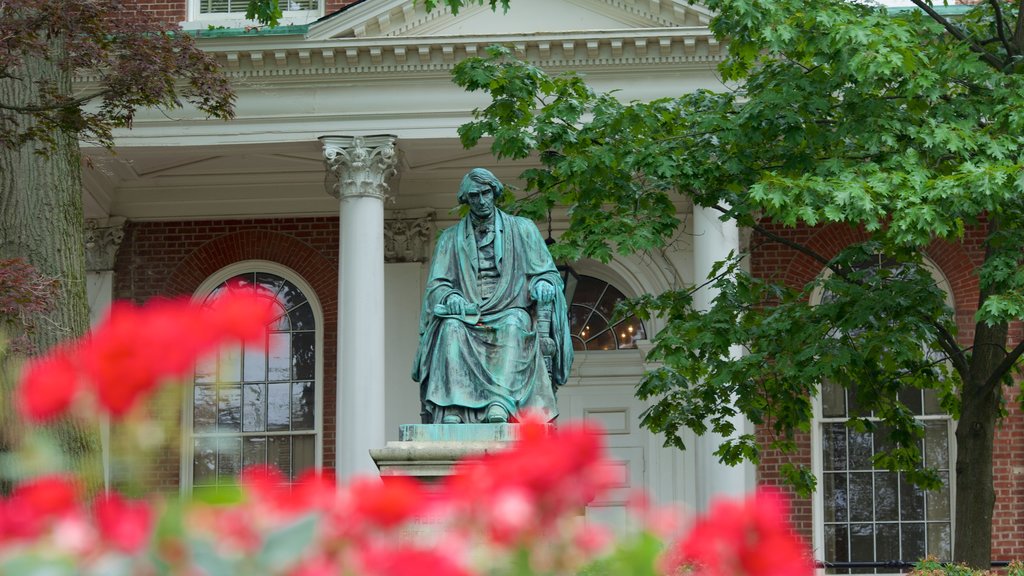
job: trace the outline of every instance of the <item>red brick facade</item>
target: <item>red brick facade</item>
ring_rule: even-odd
[[[290,268],[312,287],[321,305],[324,319],[323,334],[324,371],[323,376],[323,460],[325,468],[333,468],[335,460],[335,414],[337,318],[338,217],[192,221],[186,222],[133,222],[128,225],[117,259],[114,298],[143,302],[157,296],[191,296],[208,277],[226,266],[245,260],[265,260]],[[180,461],[179,446],[172,442],[168,451],[161,453],[158,462],[153,463],[149,485],[168,490],[178,489]],[[176,424],[181,422],[180,405],[172,403],[158,408],[166,422]]]
[[[1024,558],[1024,417],[1015,390],[1007,389],[1007,408],[1009,413],[997,431],[995,456],[995,483],[997,500],[994,517],[993,558],[999,561]],[[948,279],[955,307],[959,341],[966,346],[973,339],[975,314],[979,296],[978,280],[973,269],[982,262],[984,233],[980,228],[968,232],[962,244],[934,243],[925,253]],[[752,240],[751,272],[758,277],[782,280],[793,286],[804,285],[822,270],[820,264],[809,257],[776,243],[759,244],[756,234]],[[803,244],[826,256],[835,255],[842,246],[863,239],[863,234],[841,225],[820,228],[791,230],[772,226],[772,232]],[[766,451],[758,471],[759,483],[769,485],[781,485],[779,466],[788,461],[811,466],[811,444],[809,434],[798,439],[802,451],[795,457]],[[798,531],[810,542],[813,530],[811,499],[794,499],[793,504],[793,520]],[[1011,328],[1011,342],[1019,341],[1022,335],[1019,323]],[[764,441],[769,431],[760,430],[759,434]]]

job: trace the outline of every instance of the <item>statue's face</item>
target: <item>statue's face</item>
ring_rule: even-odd
[[[489,185],[475,182],[473,186],[466,195],[471,213],[478,219],[488,218],[494,213],[494,196],[493,191]]]

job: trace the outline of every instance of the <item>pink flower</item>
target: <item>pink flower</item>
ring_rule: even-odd
[[[691,531],[675,548],[676,562],[698,564],[701,576],[731,576],[737,574],[748,576],[793,576],[812,575],[814,570],[808,550],[799,537],[792,533],[787,521],[787,504],[782,494],[775,490],[761,489],[755,495],[741,502],[723,500],[714,502],[708,514],[699,519]]]
[[[137,501],[127,501],[115,492],[98,498],[94,504],[94,513],[101,536],[116,549],[129,553],[136,553],[143,549],[149,540],[153,526],[153,513],[147,502]]]

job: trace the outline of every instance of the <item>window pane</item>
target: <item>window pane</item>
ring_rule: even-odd
[[[282,283],[282,288],[278,295],[278,299],[284,307],[285,309],[290,310],[307,301],[306,297],[302,293],[294,284],[286,280]]]
[[[299,435],[292,437],[292,479],[295,479],[305,471],[315,467],[315,437],[311,435]]]
[[[595,308],[604,292],[607,283],[590,276],[580,276],[573,299],[573,303],[588,308]]]
[[[266,429],[266,384],[244,385],[243,408],[243,431],[248,432],[260,432]]]
[[[941,408],[939,400],[939,395],[937,391],[932,389],[923,390],[923,413],[926,415],[940,415],[945,414],[945,411]]]
[[[850,516],[852,521],[871,521],[873,513],[873,493],[872,478],[873,474],[869,472],[861,472],[849,474],[849,494]]]
[[[847,470],[847,456],[846,458],[847,443],[846,439],[847,427],[842,423],[828,423],[823,425],[823,432],[822,445],[824,453],[823,464],[825,470]]]
[[[290,312],[291,326],[291,330],[315,330],[315,323],[311,305],[307,302]]]
[[[927,554],[935,556],[941,560],[947,561],[951,559],[951,531],[949,523],[929,523],[927,526]]]
[[[822,483],[824,510],[824,518],[825,522],[844,522],[848,520],[848,508],[847,477],[845,473],[824,473]]]
[[[268,367],[268,380],[273,381],[289,380],[291,377],[291,351],[290,347],[291,335],[288,333],[270,333],[269,338]]]
[[[266,464],[267,453],[266,455],[267,441],[266,437],[245,437],[243,440],[243,468],[249,466]]]
[[[604,294],[596,307],[597,312],[604,316],[606,318],[612,318],[615,306],[620,301],[625,299],[624,295],[617,289],[609,284],[608,284]]]
[[[200,360],[196,365],[195,378],[195,383],[215,383],[217,375],[217,355],[208,355]]]
[[[193,483],[196,486],[213,485],[216,483],[216,465],[217,459],[216,438],[198,438],[194,440],[193,477]]]
[[[850,524],[850,562],[869,562],[875,560],[874,545],[874,536],[873,525],[869,524]]]
[[[925,497],[927,504],[927,520],[933,521],[938,520],[950,520],[951,514],[949,477],[948,472],[939,472],[944,486],[939,490],[926,492]]]
[[[898,396],[900,402],[907,406],[910,411],[916,415],[921,415],[923,412],[923,406],[921,390],[914,388],[906,388],[901,390]]]
[[[926,429],[925,439],[924,462],[926,466],[939,469],[949,469],[949,453],[948,422],[945,420],[930,420],[925,423]]]
[[[217,481],[218,484],[234,484],[237,477],[241,470],[241,438],[218,438]]]
[[[873,447],[873,435],[869,432],[859,432],[852,429],[848,430],[849,446],[849,466],[851,470],[867,470],[872,468],[871,458],[874,452]]]
[[[924,492],[919,488],[913,485],[900,474],[900,498],[901,520],[905,522],[908,521],[916,521],[924,519]]]
[[[277,295],[282,288],[285,282],[285,279],[277,275],[269,273],[259,272],[255,274],[255,283],[273,295]]]
[[[268,437],[267,452],[267,464],[277,467],[285,476],[291,477],[291,437],[287,436],[274,436]]]
[[[845,400],[845,389],[841,386],[835,383],[827,381],[823,383],[821,391],[822,411],[822,416],[826,418],[837,417],[843,417],[846,415]]]
[[[281,384],[272,384],[268,385],[267,403],[267,431],[286,431],[290,429],[290,410],[291,384],[287,383]]]
[[[312,382],[293,383],[291,405],[291,416],[292,430],[314,430],[315,390]]]
[[[641,340],[646,338],[642,324],[634,316],[630,316],[629,318],[615,325],[613,330],[618,338],[618,349],[632,349],[636,348],[635,340]]]
[[[616,349],[616,340],[611,330],[605,330],[587,341],[587,350],[602,350],[604,351]],[[593,323],[594,318],[590,321]]]
[[[248,343],[244,349],[243,372],[243,379],[247,382],[262,382],[266,380],[266,368],[267,356],[265,343],[256,344]]]
[[[195,386],[193,396],[193,430],[196,432],[210,432],[216,429],[217,416],[216,393],[216,388],[213,386]]]
[[[292,333],[292,346],[293,378],[296,380],[310,380],[314,378],[315,372],[315,334],[312,332]]]
[[[890,472],[874,473],[875,521],[890,521],[895,522],[899,520],[898,499],[898,478],[896,473]]]
[[[908,560],[915,561],[925,556],[925,527],[924,523],[903,523],[901,526],[901,542],[903,558]]]
[[[223,432],[235,432],[240,430],[241,414],[241,390],[239,386],[221,386],[218,390],[218,431]]]
[[[580,333],[581,338],[588,343],[588,348],[593,349],[601,349],[595,348],[591,340],[600,335],[608,328],[608,323],[603,317],[595,313],[589,319],[582,329]],[[609,332],[607,336],[611,336]]]
[[[876,561],[885,562],[898,561],[902,559],[900,552],[900,543],[899,524],[894,523],[892,524],[880,524],[876,525],[876,536],[875,540],[876,554]]]
[[[241,372],[241,350],[236,346],[229,346],[222,349],[219,356],[219,363],[218,378],[220,382],[235,383],[240,382]]]

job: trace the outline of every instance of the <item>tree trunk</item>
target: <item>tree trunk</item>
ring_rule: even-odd
[[[84,228],[79,149],[75,133],[54,133],[54,143],[45,153],[40,143],[30,142],[15,149],[0,147],[0,258],[22,257],[44,275],[59,278],[59,294],[50,311],[31,320],[36,329],[28,337],[40,353],[61,341],[82,335],[88,328],[88,308],[85,285]],[[54,40],[49,58],[27,58],[12,79],[0,79],[0,101],[8,106],[39,105],[39,85],[48,83],[62,93],[71,94],[71,75],[58,65],[64,54],[61,43]],[[85,430],[81,423],[62,422],[51,428],[76,468],[90,465],[98,451],[97,436],[93,430]],[[14,433],[15,437],[0,438],[0,442],[16,441],[21,429],[8,412],[0,417],[5,424],[1,432]],[[34,119],[24,114],[17,116],[21,131],[33,125]],[[5,377],[3,395],[9,399],[14,383]],[[11,411],[10,402],[3,402],[4,411]],[[10,376],[17,369],[4,371]]]
[[[970,373],[964,378],[961,393],[961,411],[956,433],[956,468],[954,560],[978,569],[989,570],[991,562],[992,524],[995,499],[993,460],[995,426],[999,418],[1001,397],[1001,380],[992,385],[986,383],[1006,354],[1007,328],[1006,323],[988,326],[981,322],[976,325],[973,352],[970,364]],[[980,298],[983,303],[987,294],[984,290]]]

